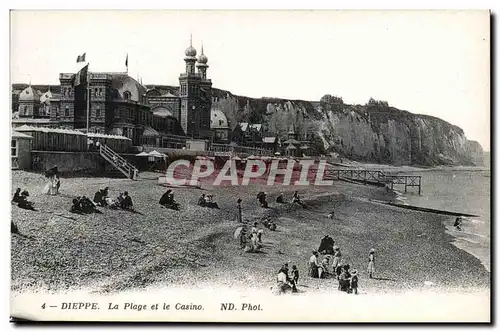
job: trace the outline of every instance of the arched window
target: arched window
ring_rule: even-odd
[[[69,107],[67,104],[65,107],[65,116],[69,116]]]
[[[96,109],[96,117],[98,117],[98,119],[101,115],[101,113],[100,106],[97,106]]]
[[[125,100],[130,100],[131,97],[131,93],[129,91],[125,91],[123,95]]]

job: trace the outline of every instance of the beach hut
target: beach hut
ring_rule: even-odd
[[[33,139],[33,137],[29,135],[14,131],[13,130],[11,138],[11,169],[31,169],[31,142]]]

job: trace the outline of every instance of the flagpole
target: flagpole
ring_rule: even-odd
[[[87,84],[87,118],[86,120],[87,134],[89,133],[90,117],[90,79],[90,73],[87,67],[87,78],[86,76]]]

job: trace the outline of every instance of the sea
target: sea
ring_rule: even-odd
[[[448,233],[454,237],[453,244],[459,248],[466,251],[479,259],[487,270],[490,271],[491,249],[490,235],[491,229],[491,211],[490,207],[491,181],[490,169],[486,168],[458,167],[451,168],[447,167],[418,171],[390,172],[408,175],[422,175],[422,181],[421,196],[416,187],[409,187],[406,194],[403,187],[395,186],[395,190],[398,195],[398,200],[402,203],[416,206],[475,215],[479,217],[464,217],[462,224],[462,230],[458,230],[453,227],[456,217],[451,216],[444,222]]]

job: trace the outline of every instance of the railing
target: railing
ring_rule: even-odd
[[[421,192],[421,176],[411,175],[388,175],[381,171],[377,170],[347,170],[335,169],[333,170],[325,170],[327,177],[335,177],[338,179],[346,179],[355,181],[381,183],[388,185],[393,189],[395,185],[404,185],[406,193],[408,187],[418,187],[419,196]]]
[[[267,156],[271,156],[273,155],[273,151],[271,150],[259,148],[240,146],[233,146],[224,144],[212,143],[209,149],[210,151],[217,152],[222,152],[226,153],[233,152],[239,153],[238,152],[256,155]]]
[[[138,170],[130,163],[114,151],[107,146],[101,143],[100,148],[100,155],[128,178],[135,180],[138,173]]]

